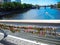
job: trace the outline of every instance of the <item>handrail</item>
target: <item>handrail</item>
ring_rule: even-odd
[[[23,23],[21,22],[26,23],[60,23],[60,20],[0,20],[0,22],[20,22]]]

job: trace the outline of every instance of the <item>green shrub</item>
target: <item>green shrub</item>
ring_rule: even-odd
[[[59,9],[60,7],[60,3],[59,1],[57,5],[58,7]]]
[[[18,9],[22,9],[27,8],[25,9],[29,8],[32,8],[33,5],[29,4],[24,4],[26,3],[22,4],[18,2],[6,2],[2,4],[0,4],[0,8],[1,7],[5,10],[9,10]]]

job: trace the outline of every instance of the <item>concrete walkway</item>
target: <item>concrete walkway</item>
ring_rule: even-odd
[[[56,44],[51,44],[40,42],[38,42],[26,39],[13,36],[9,35],[3,40],[0,40],[0,45],[54,45]]]
[[[0,45],[16,45],[16,44],[9,42],[5,40],[1,40],[0,43]]]

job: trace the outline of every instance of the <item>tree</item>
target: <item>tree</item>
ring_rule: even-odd
[[[25,4],[27,3],[22,4],[19,2],[5,2],[2,4],[0,4],[0,8],[1,7],[3,8],[0,10],[7,11],[18,10],[29,9],[31,9],[33,5],[31,4]]]
[[[50,7],[53,8],[55,6],[51,4]]]
[[[58,7],[59,9],[60,7],[60,3],[59,1],[57,5]]]

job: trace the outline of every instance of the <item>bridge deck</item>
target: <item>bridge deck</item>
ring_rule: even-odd
[[[5,40],[1,40],[0,43],[0,45],[16,45],[16,44],[9,42]]]
[[[60,42],[60,39],[59,40],[56,40],[56,39],[49,39],[44,37],[38,37],[36,35],[33,35],[29,33],[25,33],[25,32],[19,32],[20,33],[16,32],[16,33],[12,33],[12,32],[10,32],[8,29],[7,31],[5,30],[7,32],[7,34],[12,35],[19,37],[20,38],[28,39],[28,40],[36,41],[36,42],[43,42],[43,43],[46,43],[51,45],[51,44],[60,44],[59,42]],[[55,26],[60,26],[59,24],[51,24]],[[6,40],[9,40],[9,39],[14,40],[15,40],[7,37]],[[42,25],[42,24],[38,24],[38,25]],[[9,23],[8,23],[9,24]],[[36,25],[37,25],[37,24]],[[44,25],[44,24],[43,25]],[[50,25],[50,24],[49,24]],[[17,40],[16,41],[17,41]]]

